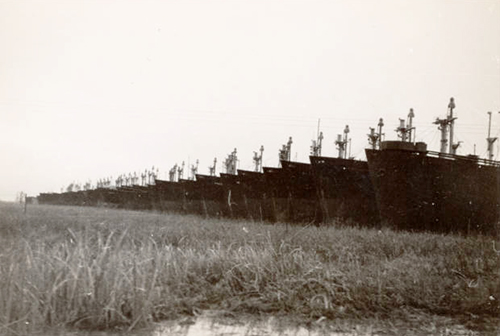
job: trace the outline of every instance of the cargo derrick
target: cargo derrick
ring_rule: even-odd
[[[441,153],[428,151],[426,143],[405,141],[402,127],[397,129],[402,141],[383,141],[379,149],[367,149],[366,153],[371,177],[375,190],[382,220],[392,227],[406,230],[431,231],[447,233],[454,232],[469,233],[498,234],[498,222],[500,218],[500,162],[481,159],[474,155],[464,156],[454,154],[458,145],[453,143],[451,135],[448,147],[448,126],[453,126],[453,111],[455,104],[452,98],[448,107],[449,111],[446,119],[438,119],[435,123],[439,125],[442,134],[441,145]]]

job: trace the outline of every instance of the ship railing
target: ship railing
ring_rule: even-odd
[[[500,167],[500,161],[491,160],[477,157],[478,156],[467,156],[451,154],[432,151],[427,151],[427,155],[432,157],[443,158],[445,159],[458,161],[459,160],[478,164],[479,165],[489,166]]]

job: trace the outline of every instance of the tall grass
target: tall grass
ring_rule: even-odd
[[[54,326],[69,326],[92,329],[128,328],[143,327],[154,321],[196,314],[205,309],[215,309],[235,313],[290,315],[306,320],[321,318],[397,317],[404,319],[415,313],[444,315],[472,323],[477,327],[498,320],[500,309],[500,244],[489,237],[471,237],[372,230],[349,227],[310,227],[203,219],[198,217],[92,208],[48,206],[30,206],[26,215],[13,204],[0,204],[0,332],[23,334]]]

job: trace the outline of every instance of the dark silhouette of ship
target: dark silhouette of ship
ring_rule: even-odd
[[[393,228],[408,230],[421,230],[450,233],[448,232],[498,234],[498,225],[500,217],[500,162],[491,160],[481,159],[474,155],[455,155],[457,144],[453,143],[453,110],[455,105],[452,97],[448,106],[449,112],[446,119],[437,119],[435,123],[439,125],[442,135],[440,152],[428,151],[425,143],[412,141],[412,125],[413,111],[411,111],[406,126],[403,119],[398,130],[401,141],[382,141],[378,149],[365,149],[371,178],[374,188],[378,207],[382,221]],[[448,147],[448,133],[450,138]]]
[[[454,110],[455,104],[452,98],[446,118],[436,120],[442,135],[440,152],[429,151],[426,144],[414,141],[413,113],[411,109],[407,121],[401,119],[398,130],[400,141],[382,141],[383,119],[379,121],[377,133],[373,128],[368,136],[372,148],[366,150],[367,161],[355,160],[348,155],[348,125],[335,142],[339,151],[337,158],[321,156],[322,132],[311,147],[310,164],[290,161],[292,138],[279,152],[279,167],[262,167],[263,147],[254,153],[255,171],[237,169],[236,149],[224,160],[225,173],[215,176],[216,159],[210,170],[210,175],[197,174],[197,165],[192,167],[192,177],[183,179],[184,164],[171,168],[169,181],[158,180],[153,172],[143,174],[143,185],[137,185],[137,177],[119,178],[115,187],[99,187],[95,189],[40,194],[37,198],[40,204],[103,206],[141,210],[153,210],[171,213],[192,214],[217,218],[222,217],[271,222],[302,223],[321,225],[361,225],[369,227],[388,226],[398,230],[471,233],[498,235],[500,216],[500,162],[493,160],[493,143],[498,139],[488,136],[488,159],[481,159],[474,155],[456,155],[457,144],[453,142]],[[144,183],[148,176],[150,183]]]

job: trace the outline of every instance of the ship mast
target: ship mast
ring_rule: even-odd
[[[401,139],[402,142],[412,142],[412,129],[414,129],[414,127],[412,127],[412,121],[414,117],[415,116],[412,107],[408,115],[408,119],[406,125],[405,124],[405,120],[403,119],[399,119],[400,123],[399,127],[396,130],[396,131]]]
[[[321,132],[319,132],[319,122],[318,125],[318,135],[317,140],[312,140],[311,151],[311,156],[321,156],[322,143],[323,137],[323,133]]]
[[[289,137],[289,139],[287,143],[287,161],[291,161],[291,146],[293,142],[292,139],[292,137]]]
[[[195,180],[196,174],[198,170],[199,161],[198,158],[196,161],[196,165],[191,165],[191,178],[189,179],[194,180]]]
[[[488,158],[489,160],[493,160],[494,155],[493,152],[493,146],[494,142],[499,138],[495,137],[491,138],[491,122],[492,112],[490,111],[488,112],[487,112],[489,116],[488,135],[487,139],[488,145],[487,149],[488,153]]]
[[[178,167],[176,163],[169,171],[169,181],[174,182],[175,180],[175,176],[177,171],[177,167]],[[143,178],[144,180],[145,182],[145,173]]]
[[[378,128],[378,145],[380,150],[381,146],[382,138],[384,134],[382,133],[382,129],[384,125],[383,120],[383,118],[381,118],[379,119]]]
[[[260,155],[256,154],[258,153],[254,151],[254,155],[253,159],[255,166],[254,171],[257,172],[261,172],[262,170],[262,160],[264,148],[263,145],[261,145],[260,150]]]
[[[370,127],[370,133],[366,136],[368,136],[369,143],[374,151],[378,145],[379,150],[381,147],[382,136],[384,135],[382,132],[382,127],[384,126],[383,119],[384,118],[380,118],[379,120],[378,127],[378,131],[379,132],[375,133],[375,128]]]
[[[289,137],[289,139],[286,145],[284,144],[282,145],[282,149],[279,150],[279,165],[281,168],[281,161],[290,161],[291,157],[291,146],[293,142],[292,139],[292,137]]]
[[[454,154],[454,145],[453,141],[454,131],[454,120],[457,119],[453,117],[453,110],[455,107],[454,98],[450,98],[450,101],[448,106],[449,110],[450,130],[450,137],[449,152],[450,154]]]
[[[214,158],[213,166],[210,166],[209,168],[210,176],[215,176],[216,170],[216,168],[217,158]]]
[[[409,138],[409,142],[414,142],[414,139],[412,139],[412,134],[414,129],[415,129],[412,125],[412,121],[415,116],[414,113],[413,108],[410,108],[410,110],[408,116],[408,128]]]
[[[448,106],[449,110],[446,119],[442,119],[436,118],[435,124],[439,125],[438,129],[441,131],[441,144],[440,153],[446,153],[446,149],[448,146],[448,141],[447,137],[448,131],[448,126],[450,126],[450,138],[449,153],[452,154],[454,153],[453,144],[453,136],[454,120],[457,119],[453,117],[453,110],[455,107],[454,98],[450,98],[450,102]],[[456,146],[455,149],[456,151]]]
[[[178,181],[180,181],[181,180],[183,176],[184,166],[185,166],[185,162],[183,160],[182,165],[183,166],[179,166],[177,169],[178,177]]]
[[[237,169],[237,149],[235,148],[233,152],[230,154],[228,156],[224,162],[225,170],[226,168],[226,173],[229,174],[236,175]]]
[[[348,139],[349,127],[347,124],[344,130],[343,135],[339,134],[337,135],[337,139],[335,143],[339,152],[338,154],[338,158],[346,158],[347,153],[346,148],[347,150]]]
[[[376,133],[375,132],[375,128],[370,127],[370,133],[366,136],[368,136],[369,143],[372,147],[373,150],[375,150],[378,142],[378,137],[380,136]]]

